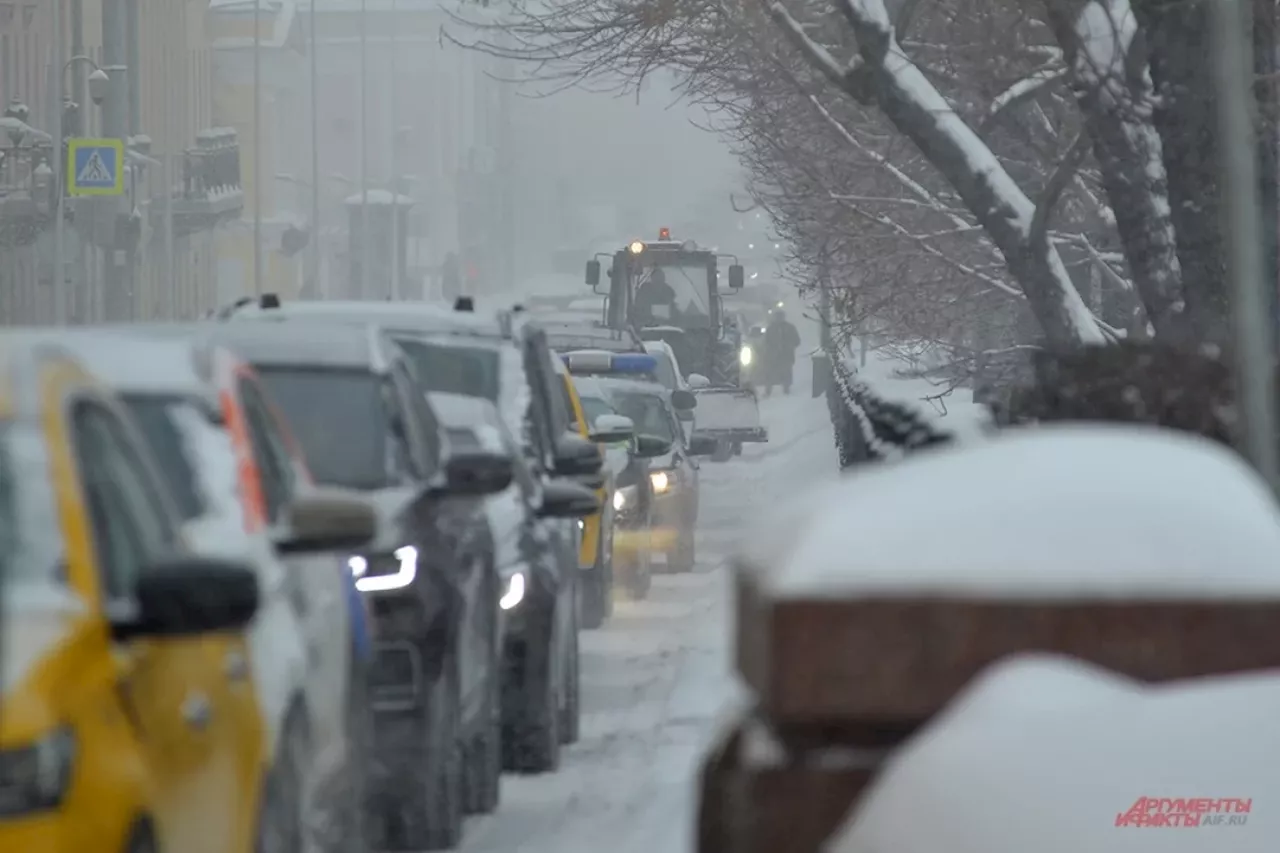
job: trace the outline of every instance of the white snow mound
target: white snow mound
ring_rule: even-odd
[[[1276,849],[1280,828],[1270,793],[1280,790],[1280,730],[1271,723],[1280,701],[1280,677],[1270,674],[1195,679],[1159,687],[1144,687],[1080,663],[1035,656],[999,663],[958,698],[956,703],[890,760],[879,779],[825,849],[831,853],[1021,853],[1181,853],[1185,851],[1260,853]],[[1125,817],[1135,814],[1173,819],[1171,825],[1142,825]],[[1047,695],[1062,703],[1056,708],[1044,700]]]
[[[769,533],[743,550],[742,561],[764,573],[764,584],[780,597],[947,594],[1036,600],[1141,596],[1146,598],[1280,596],[1280,511],[1264,482],[1234,452],[1194,436],[1145,426],[1059,425],[1003,435],[990,441],[929,451],[844,476],[841,482],[784,510],[786,526],[765,525]]]

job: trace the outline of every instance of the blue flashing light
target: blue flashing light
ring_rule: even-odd
[[[658,368],[658,363],[655,356],[648,354],[618,354],[613,356],[611,372],[619,373],[648,374],[656,372]]]
[[[655,356],[645,353],[610,353],[606,351],[579,351],[562,354],[562,358],[571,373],[577,373],[603,375],[611,374],[624,375],[651,375],[657,373],[658,361]]]

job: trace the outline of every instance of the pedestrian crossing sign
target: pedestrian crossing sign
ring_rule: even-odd
[[[68,141],[66,180],[69,196],[113,196],[123,194],[124,182],[124,143],[118,139],[73,138]]]

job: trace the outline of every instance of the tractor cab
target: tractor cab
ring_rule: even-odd
[[[673,240],[669,229],[661,228],[656,241],[634,241],[614,253],[609,267],[605,324],[614,329],[635,328],[644,340],[663,341],[672,347],[686,371],[706,375],[715,383],[737,384],[737,340],[729,340],[736,331],[726,324],[721,300],[717,253],[690,241]],[[601,285],[601,263],[597,258],[587,262],[586,281],[594,289]],[[729,267],[728,288],[735,291],[743,286],[743,268],[735,262]]]

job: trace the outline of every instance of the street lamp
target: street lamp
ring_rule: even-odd
[[[111,82],[109,75],[89,56],[77,55],[69,58],[61,66],[57,83],[57,103],[61,108],[53,110],[52,122],[54,126],[52,163],[54,194],[53,212],[54,220],[53,246],[54,322],[59,324],[64,319],[66,310],[66,288],[63,249],[63,230],[64,222],[63,201],[65,193],[66,167],[62,144],[64,133],[62,118],[67,101],[65,81],[68,72],[76,63],[86,63],[94,68],[88,77],[88,88],[91,99],[95,105],[101,105],[108,95]]]

